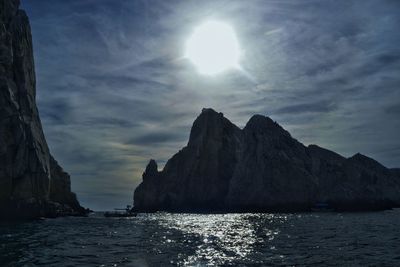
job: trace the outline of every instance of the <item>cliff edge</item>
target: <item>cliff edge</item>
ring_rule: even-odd
[[[188,144],[168,161],[163,170],[159,171],[155,161],[151,160],[143,175],[143,181],[134,191],[134,210],[143,212],[164,211],[189,212],[273,212],[309,211],[319,207],[328,207],[335,210],[380,210],[400,206],[400,175],[396,169],[388,169],[376,161],[360,154],[347,158],[316,145],[305,146],[294,138],[276,122],[262,115],[254,115],[243,129],[238,128],[221,114],[211,109],[204,109],[193,124]]]
[[[36,104],[36,83],[31,33],[29,20],[24,11],[19,9],[19,0],[0,0],[0,219],[50,217],[65,215],[78,215],[87,212],[80,205],[75,195],[70,188],[70,177],[62,169],[51,155],[44,136]]]

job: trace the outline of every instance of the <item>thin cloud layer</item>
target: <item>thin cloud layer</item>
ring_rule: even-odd
[[[37,78],[37,99],[43,125],[51,151],[72,177],[73,188],[84,205],[97,209],[108,209],[130,203],[134,188],[141,182],[141,174],[150,158],[156,159],[161,165],[187,142],[191,124],[203,107],[213,107],[240,126],[244,126],[251,115],[258,113],[270,116],[290,131],[293,136],[306,144],[315,143],[349,156],[357,152],[369,155],[389,167],[400,166],[400,143],[399,139],[400,119],[400,48],[400,5],[398,1],[164,1],[75,0],[67,1],[23,0],[22,4],[31,19]],[[208,19],[219,19],[231,24],[236,31],[242,51],[241,65],[244,71],[233,71],[212,77],[199,75],[194,67],[183,57],[185,41],[195,26]]]

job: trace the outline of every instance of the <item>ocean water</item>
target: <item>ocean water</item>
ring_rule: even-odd
[[[0,223],[0,266],[171,266],[320,266],[400,266],[400,209],[391,211],[360,213],[310,213],[288,214],[216,214],[212,215],[159,213],[153,214],[140,214],[135,218],[105,218],[99,213],[95,213],[86,218],[70,217],[20,223]]]

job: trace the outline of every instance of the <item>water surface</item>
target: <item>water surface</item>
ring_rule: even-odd
[[[96,213],[87,218],[70,217],[22,223],[0,223],[0,266],[166,266],[170,265],[189,266],[207,266],[224,265],[247,266],[287,266],[400,266],[400,210],[365,213],[312,213],[290,214],[216,214],[212,215],[159,213],[153,214],[140,214],[135,218],[104,218],[101,213]]]

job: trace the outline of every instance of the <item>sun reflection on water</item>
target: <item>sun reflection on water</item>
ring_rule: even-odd
[[[163,237],[165,243],[176,242],[195,242],[196,244],[194,253],[190,255],[184,254],[179,255],[177,264],[185,266],[203,265],[217,265],[224,264],[246,258],[248,259],[256,251],[254,246],[266,246],[265,242],[272,241],[280,232],[272,222],[281,221],[283,224],[287,219],[287,215],[271,214],[216,214],[212,215],[192,214],[163,214],[162,218],[154,214],[154,219],[163,227],[181,232],[185,238],[182,240],[174,241],[165,236]],[[269,249],[273,250],[275,249],[272,245]],[[271,224],[271,228],[265,227]]]

